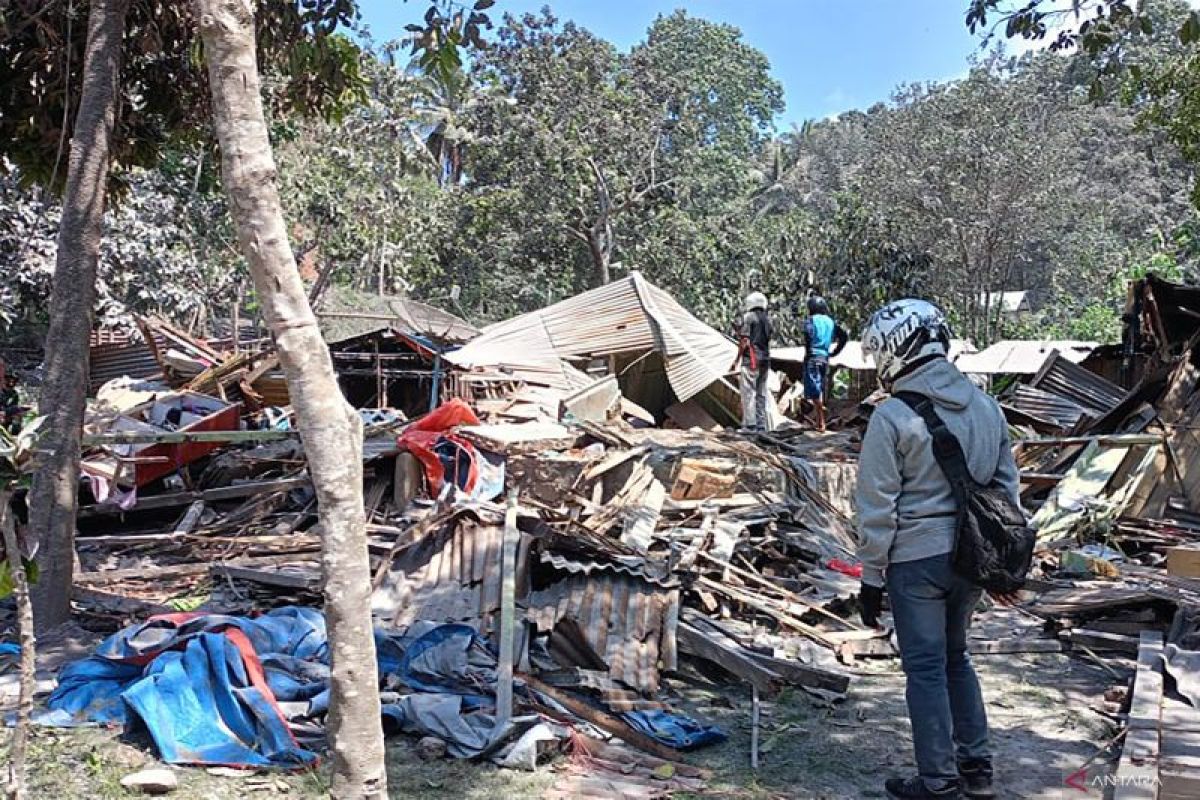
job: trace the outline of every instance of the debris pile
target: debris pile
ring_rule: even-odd
[[[889,634],[858,625],[852,506],[857,440],[854,430],[818,435],[783,424],[768,434],[737,434],[738,395],[730,381],[737,347],[635,272],[629,278],[479,332],[450,315],[403,301],[403,313],[338,316],[329,336],[344,390],[363,414],[365,496],[384,713],[388,730],[422,737],[421,752],[533,767],[543,751],[567,749],[579,757],[573,785],[583,795],[607,785],[639,797],[703,787],[704,773],[681,762],[681,752],[722,738],[722,732],[669,705],[668,678],[748,684],[756,700],[794,686],[828,704],[846,695],[855,659],[896,655]],[[270,714],[246,711],[297,738],[248,730],[238,741],[260,759],[305,760],[318,744],[326,680],[323,623],[305,652],[253,636],[261,619],[317,626],[321,600],[317,511],[304,457],[269,342],[220,350],[156,320],[141,325],[152,366],[101,384],[89,414],[75,603],[89,625],[120,631],[93,657],[118,665],[142,637],[179,643],[171,659],[253,661],[267,669],[264,686],[234,686],[244,702],[265,687]],[[1046,358],[1001,393],[1041,548],[1023,606],[984,614],[972,631],[972,653],[1072,652],[1120,673],[1123,657],[1144,686],[1157,665],[1136,663],[1156,631],[1177,654],[1164,660],[1184,697],[1196,671],[1195,609],[1200,607],[1200,382],[1200,292],[1150,279],[1135,285],[1122,374],[1138,376],[1130,391],[1081,365],[1090,349],[1035,343]],[[138,669],[114,677],[110,697],[149,693],[146,652],[137,651]],[[91,661],[65,674],[52,706],[69,715],[97,707],[70,695],[68,677]],[[156,737],[163,758],[190,764],[201,743],[170,741]],[[1180,708],[1160,700],[1162,741]],[[270,753],[255,744],[263,735],[277,746]]]

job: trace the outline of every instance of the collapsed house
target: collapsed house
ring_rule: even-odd
[[[341,317],[364,327],[331,336],[346,389],[392,409],[365,408],[364,486],[385,724],[389,731],[439,737],[452,755],[534,765],[541,750],[583,747],[643,766],[672,761],[673,780],[623,776],[643,797],[703,787],[703,773],[682,763],[683,751],[721,739],[721,731],[672,707],[665,689],[678,672],[748,685],[756,697],[773,697],[790,685],[824,702],[837,702],[851,686],[855,659],[896,656],[889,637],[858,625],[853,603],[859,580],[849,502],[857,456],[852,432],[816,437],[795,429],[750,438],[719,428],[737,416],[728,376],[737,347],[636,275],[455,341],[410,320]],[[158,721],[155,743],[164,759],[195,764],[207,750],[169,726],[171,699],[197,690],[184,682],[159,692],[144,664],[194,647],[211,660],[229,649],[207,635],[223,624],[244,632],[279,680],[269,687],[287,719],[264,729],[233,726],[244,763],[306,764],[312,750],[262,748],[283,733],[320,730],[324,684],[316,507],[299,438],[286,419],[264,420],[259,381],[274,369],[270,353],[221,352],[171,330],[156,347],[159,384],[129,381],[100,393],[126,422],[98,424],[85,436],[90,458],[104,457],[134,476],[81,509],[76,607],[95,622],[124,628],[93,657],[109,659],[65,674],[51,708],[74,719],[96,713],[79,686],[95,686],[93,670],[121,664],[120,679],[106,684],[106,710],[128,694]],[[1001,400],[1014,432],[1024,501],[1040,534],[1035,573],[1019,615],[992,610],[1006,632],[972,631],[972,653],[1074,652],[1133,667],[1139,722],[1130,724],[1125,756],[1130,765],[1152,764],[1167,786],[1191,786],[1196,770],[1167,746],[1182,741],[1200,701],[1172,689],[1167,674],[1186,689],[1200,623],[1200,333],[1200,291],[1147,278],[1133,288],[1124,354],[1141,377],[1127,389],[1087,369],[1080,349],[1033,343]],[[210,427],[204,453],[176,449],[204,414],[166,422],[174,401],[192,392],[235,409],[237,431]],[[154,618],[184,603],[206,615],[183,625]],[[162,474],[137,483],[146,465]]]
[[[729,377],[737,370],[738,347],[730,338],[702,323],[668,294],[634,271],[627,277],[535,311],[489,327],[464,347],[447,355],[447,360],[461,369],[460,386],[498,374],[530,384],[566,391],[583,389],[598,376],[616,376],[622,397],[653,415],[658,423],[670,417],[678,420],[736,426],[741,418],[740,395]],[[474,400],[469,391],[460,396]]]

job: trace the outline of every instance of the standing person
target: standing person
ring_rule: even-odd
[[[847,331],[833,320],[826,302],[822,297],[814,295],[807,300],[808,317],[803,328],[805,344],[805,359],[803,367],[803,386],[805,398],[813,403],[818,431],[826,432],[826,410],[825,401],[827,392],[829,359],[839,354],[849,339]]]
[[[743,415],[743,429],[751,431],[766,431],[768,426],[767,399],[770,352],[770,340],[773,334],[773,327],[769,317],[767,297],[760,292],[752,292],[745,299],[745,313],[738,328],[740,371],[740,387]]]
[[[884,307],[871,318],[863,333],[863,352],[873,356],[882,385],[895,396],[882,403],[872,416],[863,441],[856,496],[859,520],[859,557],[863,566],[860,596],[863,623],[873,627],[879,622],[885,583],[907,681],[906,698],[912,728],[918,775],[908,779],[893,778],[884,784],[890,798],[994,798],[986,713],[980,687],[967,652],[967,631],[982,590],[953,570],[951,563],[957,528],[957,504],[950,484],[933,453],[928,425],[909,404],[915,394],[924,397],[961,446],[968,471],[980,485],[996,481],[1015,499],[1019,501],[1019,475],[1011,451],[1006,422],[996,401],[975,386],[947,360],[951,332],[940,310],[924,300],[901,300]]]

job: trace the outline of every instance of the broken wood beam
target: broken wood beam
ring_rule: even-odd
[[[192,562],[159,567],[151,567],[117,570],[106,570],[76,573],[75,583],[93,586],[101,586],[128,581],[144,581],[175,577],[188,577],[207,574],[214,565],[212,562]],[[295,554],[238,559],[226,562],[230,565],[252,568],[262,566],[292,563],[298,560]]]
[[[772,617],[782,624],[792,628],[819,643],[832,649],[836,649],[838,645],[823,632],[793,616],[788,612],[773,605],[762,598],[736,589],[705,577],[700,577],[696,583],[715,593],[722,594],[736,601],[740,602]]]
[[[280,588],[318,591],[321,582],[319,570],[314,569],[304,572],[284,571],[281,565],[271,568],[253,567],[232,563],[228,564],[212,564],[210,570],[211,574]]]
[[[180,492],[141,497],[131,509],[124,509],[112,504],[98,504],[81,508],[79,512],[80,517],[124,513],[168,508],[190,504],[198,500],[202,500],[208,503],[241,498],[261,493],[292,490],[310,485],[310,479],[306,474],[291,477],[241,483],[199,491]]]
[[[524,676],[524,681],[535,690],[551,698],[564,707],[574,715],[619,738],[631,746],[663,759],[671,761],[683,761],[683,754],[634,729],[618,717],[600,709],[594,707],[582,699],[547,684],[532,676]]]
[[[1160,632],[1143,631],[1140,637],[1137,670],[1135,676],[1128,725],[1117,770],[1113,800],[1152,800],[1158,796],[1158,764],[1160,745],[1161,708],[1163,689],[1163,675],[1159,672],[1163,645],[1163,636]]]
[[[683,653],[699,657],[717,664],[728,672],[746,681],[768,698],[776,696],[781,690],[784,683],[783,677],[766,666],[758,662],[746,651],[731,640],[722,641],[681,620],[676,631],[678,646]]]
[[[698,551],[697,555],[716,565],[728,570],[734,574],[777,592],[783,596],[787,602],[804,607],[807,610],[817,612],[834,620],[851,630],[869,631],[860,625],[837,615],[820,606],[807,603],[794,593],[760,576],[717,558],[704,551]]]
[[[274,441],[301,438],[298,431],[253,430],[207,431],[165,431],[159,432],[113,432],[82,435],[82,447],[95,447],[117,445],[204,443],[237,443]]]

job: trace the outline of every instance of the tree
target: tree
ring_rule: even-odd
[[[54,455],[38,474],[31,493],[31,513],[46,574],[34,593],[39,629],[63,623],[69,615],[80,455],[79,446],[87,382],[88,346],[96,298],[96,268],[109,185],[117,174],[109,164],[153,164],[171,136],[194,135],[204,81],[190,54],[190,17],[184,2],[129,4],[129,0],[98,0],[90,6],[83,59],[74,57],[81,40],[74,26],[74,5],[56,2],[39,8],[25,1],[3,11],[0,46],[0,170],[15,162],[22,178],[57,189],[60,176],[67,178],[59,231],[41,405],[48,418],[45,442]],[[291,76],[278,93],[279,106],[337,113],[338,104],[354,98],[358,87],[356,48],[333,30],[352,21],[357,12],[352,0],[262,4],[263,60]],[[67,170],[59,169],[80,70],[82,74]]]
[[[195,0],[213,94],[214,121],[221,152],[222,174],[242,249],[250,269],[287,381],[318,501],[326,617],[330,638],[332,700],[327,722],[333,763],[332,796],[339,798],[387,798],[378,677],[369,600],[371,584],[362,493],[362,422],[342,396],[329,354],[296,267],[276,186],[276,173],[260,91],[252,0]]]
[[[6,796],[12,800],[23,800],[26,796],[26,764],[28,740],[36,682],[36,640],[29,586],[36,576],[36,564],[28,559],[17,531],[17,512],[13,501],[16,490],[26,484],[33,464],[37,433],[44,420],[40,418],[26,425],[19,435],[14,436],[0,425],[0,544],[4,557],[0,562],[0,600],[12,595],[17,612],[17,629],[21,652],[19,692],[16,717],[10,745],[6,781]]]
[[[80,447],[89,362],[88,343],[94,317],[97,265],[108,182],[112,137],[116,119],[127,0],[94,0],[90,7],[82,90],[71,143],[64,207],[59,229],[44,380],[39,401],[41,412],[48,420],[45,442],[50,454],[35,476],[31,492],[31,520],[33,530],[39,532],[39,560],[44,574],[34,593],[38,628],[44,631],[69,619],[74,553],[74,530],[78,496]]]
[[[558,293],[606,283],[622,254],[644,256],[649,250],[638,245],[649,220],[662,216],[684,224],[676,210],[692,216],[725,213],[749,182],[748,169],[768,137],[773,116],[782,106],[781,89],[769,76],[766,58],[742,42],[738,30],[677,13],[654,22],[645,41],[627,54],[571,23],[560,24],[547,10],[541,16],[507,17],[495,44],[477,58],[473,70],[477,81],[497,84],[504,92],[481,101],[468,118],[477,139],[468,168],[475,197],[492,223],[506,231],[504,258],[528,265],[523,269],[542,287]],[[661,253],[661,262],[673,263],[673,253]],[[652,265],[638,263],[653,274]]]

